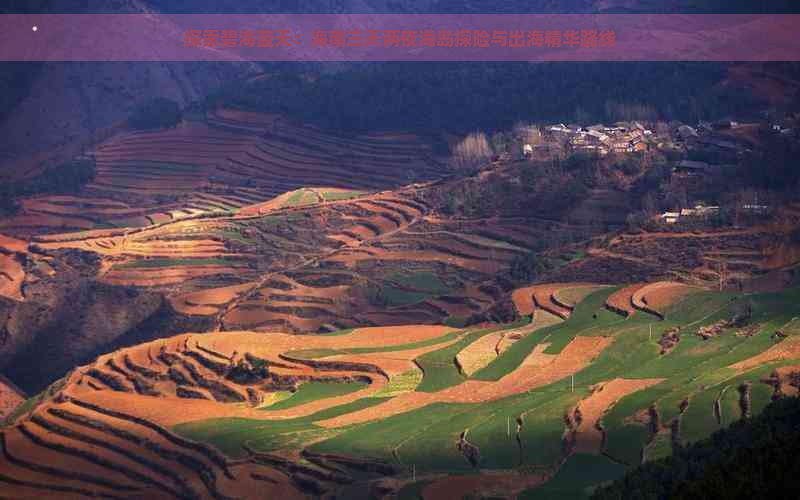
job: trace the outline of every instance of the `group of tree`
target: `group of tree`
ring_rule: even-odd
[[[800,142],[775,133],[764,126],[759,133],[760,148],[749,153],[741,162],[737,171],[738,179],[741,184],[756,188],[781,190],[786,189],[796,189],[800,183],[800,171],[797,167],[797,160],[800,156]]]
[[[512,282],[521,283],[530,283],[534,281],[544,272],[548,269],[548,264],[546,260],[533,253],[528,253],[515,257],[510,264],[508,274]]]
[[[475,132],[467,136],[454,147],[450,160],[452,168],[463,171],[473,171],[485,164],[493,157],[493,151],[485,133],[481,132]]]
[[[6,181],[0,184],[0,213],[8,215],[16,212],[19,208],[18,201],[20,197],[44,194],[73,194],[77,192],[86,184],[94,180],[96,173],[96,167],[94,159],[88,158],[79,158],[60,165],[46,168],[39,174],[30,178],[13,181]]]
[[[692,123],[700,119],[746,114],[765,108],[765,103],[754,98],[750,92],[721,84],[727,76],[727,66],[722,63],[660,62],[594,63],[456,63],[392,62],[348,66],[344,70],[308,75],[291,66],[269,77],[234,84],[209,97],[208,106],[228,105],[250,110],[285,113],[298,119],[336,130],[358,132],[369,130],[403,130],[466,133],[476,130],[488,131],[511,130],[515,123],[534,118],[544,123],[578,120],[585,122],[613,122],[620,118],[679,120]]]

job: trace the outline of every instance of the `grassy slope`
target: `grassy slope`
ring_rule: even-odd
[[[172,428],[176,433],[193,440],[210,443],[229,456],[238,458],[246,456],[243,445],[247,444],[260,451],[270,451],[289,446],[296,446],[307,440],[318,438],[329,431],[313,424],[313,422],[349,413],[381,403],[386,398],[367,398],[321,411],[306,417],[273,421],[238,418],[216,418],[180,424]]]
[[[308,349],[292,351],[286,354],[296,357],[307,359],[316,359],[330,356],[346,354],[363,354],[393,352],[397,352],[431,346],[449,341],[454,339],[461,335],[461,332],[452,332],[442,336],[412,343],[380,347],[337,349],[322,348],[316,349]]]
[[[603,308],[605,301],[616,289],[610,288],[593,293],[577,306],[569,319],[562,323],[544,328],[516,342],[488,365],[474,374],[472,378],[487,381],[496,381],[516,369],[539,343],[548,342],[552,344],[543,352],[550,354],[558,354],[577,334],[588,335],[595,335],[605,331],[605,327],[618,324],[624,321],[617,315],[608,311]],[[597,319],[593,318],[593,314],[597,314]]]
[[[314,401],[349,394],[365,388],[366,384],[357,382],[341,383],[311,382],[306,382],[300,386],[296,392],[291,397],[282,400],[266,408],[265,411],[275,411],[287,409],[302,405]]]
[[[544,467],[554,464],[562,454],[563,414],[590,393],[591,385],[614,378],[666,378],[662,383],[624,398],[602,418],[608,433],[607,452],[619,461],[635,464],[649,437],[644,427],[629,423],[626,418],[656,402],[665,423],[678,413],[678,404],[687,396],[692,400],[682,422],[684,440],[697,440],[720,428],[711,415],[711,406],[724,387],[728,386],[723,402],[723,425],[738,417],[736,385],[745,380],[753,381],[753,411],[761,411],[769,396],[769,390],[756,381],[781,363],[771,363],[744,374],[734,374],[727,366],[765,350],[776,343],[769,336],[800,312],[800,288],[777,294],[751,296],[755,323],[762,325],[762,331],[750,338],[736,337],[731,330],[707,342],[694,335],[698,328],[732,316],[735,295],[700,293],[674,306],[663,323],[639,312],[626,321],[602,308],[611,288],[593,293],[580,304],[569,321],[540,331],[519,342],[475,377],[493,381],[512,371],[538,342],[552,342],[546,352],[557,353],[576,335],[613,335],[614,341],[590,366],[576,374],[576,392],[570,392],[568,381],[562,380],[530,392],[481,405],[437,404],[385,419],[332,432],[329,438],[310,446],[315,451],[342,453],[415,465],[419,473],[437,471],[468,472],[470,468],[454,445],[460,432],[468,428],[470,440],[481,449],[482,468]],[[236,422],[234,432],[205,435],[196,429],[212,425],[202,422],[181,426],[185,435],[225,443],[247,440],[260,449],[269,450],[299,442],[303,432],[312,432],[314,417],[293,422]],[[556,491],[563,497],[584,497],[592,483],[617,478],[625,468],[599,457],[573,457],[562,470],[541,492]],[[419,390],[437,390],[463,380],[451,360],[459,350],[486,333],[481,331],[468,334],[459,342],[418,359],[423,366],[429,365]],[[656,342],[662,332],[674,325],[682,325],[682,339],[677,348],[663,357]],[[515,418],[524,415],[524,424],[521,434],[525,447],[521,454],[514,439]],[[647,450],[650,457],[669,450],[661,437]],[[589,463],[598,471],[597,477],[579,474]],[[333,413],[344,413],[352,409],[338,408]],[[223,419],[212,427],[227,426]],[[649,326],[653,324],[653,337],[649,339]],[[544,494],[530,492],[530,499]]]
[[[467,333],[455,344],[439,350],[431,352],[417,358],[417,363],[424,372],[424,377],[417,390],[423,392],[435,392],[458,384],[466,380],[454,361],[458,353],[474,342],[483,337],[499,329],[487,329]],[[526,319],[501,329],[518,327],[523,325]]]
[[[405,274],[396,273],[388,276],[390,280],[398,285],[389,284],[382,289],[383,296],[386,298],[388,305],[395,306],[415,304],[431,297],[451,293],[451,289],[434,274],[429,272],[417,272],[419,273]]]
[[[133,261],[121,264],[115,265],[114,269],[160,268],[179,266],[234,266],[244,263],[240,260],[230,260],[222,258],[191,258],[181,259],[159,258],[152,258]]]
[[[322,194],[325,201],[336,201],[345,200],[357,197],[362,195],[366,193],[362,191],[324,191],[323,189]]]
[[[567,500],[584,498],[586,491],[594,485],[601,482],[619,478],[627,471],[626,467],[612,461],[606,457],[599,455],[576,454],[570,457],[552,480],[541,487],[525,492],[520,496],[520,500],[542,500],[558,498]]]

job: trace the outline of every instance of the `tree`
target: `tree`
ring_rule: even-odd
[[[650,218],[646,212],[642,211],[628,213],[626,219],[626,223],[629,230],[637,230],[642,228]]]
[[[663,499],[728,498],[789,498],[800,489],[800,477],[796,457],[800,449],[800,428],[797,424],[800,413],[800,399],[792,397],[779,399],[769,404],[760,415],[736,423],[685,448],[678,448],[673,456],[648,462],[630,471],[609,485],[598,488],[592,495],[593,500],[646,498]]]
[[[732,323],[736,326],[741,326],[745,325],[749,322],[752,317],[752,304],[749,300],[745,300],[737,303],[734,309],[734,314],[732,319]]]
[[[653,192],[647,192],[642,198],[641,204],[643,212],[649,217],[656,215],[659,211],[659,207],[657,198]]]
[[[542,261],[538,259],[535,254],[529,253],[530,254],[520,255],[514,258],[510,265],[509,274],[512,280],[519,282],[531,282],[535,280],[541,272],[543,272],[546,268]]]
[[[544,142],[543,136],[539,127],[535,125],[525,124],[519,121],[514,128],[514,134],[520,139],[523,144],[538,145]]]
[[[513,137],[507,133],[501,131],[496,133],[492,135],[491,140],[491,147],[493,151],[499,154],[504,153],[510,152],[513,142]]]
[[[455,168],[461,170],[473,170],[491,159],[492,153],[492,149],[487,138],[485,133],[481,132],[471,133],[455,147],[451,160],[451,165]]]

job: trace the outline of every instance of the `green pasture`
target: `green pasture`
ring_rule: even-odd
[[[480,448],[482,469],[535,470],[551,467],[563,458],[564,415],[591,393],[593,385],[619,377],[628,379],[661,378],[663,382],[624,397],[607,411],[602,420],[607,435],[605,455],[576,455],[569,458],[549,483],[525,493],[523,498],[585,498],[597,484],[615,479],[640,461],[642,447],[647,447],[648,460],[670,454],[669,430],[652,439],[647,429],[630,418],[655,403],[664,426],[679,414],[679,404],[688,397],[690,406],[681,417],[681,436],[684,443],[699,440],[740,418],[737,386],[747,381],[752,383],[752,412],[758,414],[769,401],[771,389],[759,381],[778,366],[798,364],[796,360],[772,362],[741,373],[729,367],[777,345],[772,333],[779,329],[790,335],[800,335],[800,322],[792,319],[800,315],[800,288],[772,294],[746,295],[700,291],[669,308],[665,322],[639,311],[627,320],[603,308],[606,299],[616,288],[596,290],[582,301],[568,320],[535,332],[520,340],[472,378],[493,382],[515,370],[538,343],[549,343],[546,353],[557,354],[576,336],[608,336],[612,342],[588,367],[574,374],[574,391],[569,377],[524,393],[481,404],[438,403],[380,420],[331,431],[314,426],[320,414],[301,419],[269,422],[240,419],[219,419],[185,424],[175,429],[182,435],[214,444],[235,457],[243,442],[265,451],[300,445],[315,435],[311,451],[352,455],[416,467],[417,473],[474,473],[455,446],[460,433],[468,429],[468,440]],[[331,350],[335,353],[391,352],[458,339],[455,343],[420,356],[416,361],[424,373],[422,380],[404,374],[380,395],[389,397],[411,390],[433,392],[456,386],[465,380],[454,361],[458,352],[494,329],[456,332],[424,342],[383,348]],[[736,334],[737,328],[727,328],[718,336],[705,341],[696,335],[697,329],[732,317],[745,300],[752,308],[751,324],[759,325],[759,332],[749,337]],[[657,342],[664,330],[680,325],[681,341],[669,354],[661,355]],[[387,400],[371,398],[327,410],[323,416],[345,414]],[[405,499],[417,495],[422,483],[414,483],[403,490]],[[722,411],[721,423],[714,416],[713,405],[719,397]],[[521,450],[516,439],[518,417],[522,419]]]

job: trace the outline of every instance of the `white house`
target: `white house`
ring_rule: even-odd
[[[664,222],[668,224],[673,224],[677,222],[680,216],[680,213],[676,212],[665,212],[661,214],[659,218]]]

